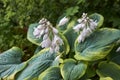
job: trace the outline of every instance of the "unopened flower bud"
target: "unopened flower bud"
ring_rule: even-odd
[[[65,25],[69,20],[67,17],[65,17],[61,19],[58,25],[59,26]]]
[[[41,42],[41,46],[42,48],[46,48],[50,47],[51,43],[51,42],[50,38],[48,38],[46,39]]]
[[[120,52],[120,47],[118,47],[116,51],[116,52]]]
[[[53,33],[56,34],[58,33],[58,30],[55,28],[51,28],[53,29]]]

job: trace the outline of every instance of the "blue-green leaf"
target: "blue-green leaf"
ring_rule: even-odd
[[[21,62],[21,58],[23,54],[23,52],[21,51],[22,50],[17,47],[14,47],[0,54],[0,78],[7,80],[13,80],[15,76],[15,74],[19,72],[20,71],[25,68],[26,64],[25,62],[23,63]]]
[[[85,74],[87,67],[87,63],[85,62],[79,61],[81,62],[76,62],[76,61],[72,59],[68,59],[64,61],[64,62],[61,66],[61,73],[64,80],[77,80]]]
[[[33,56],[32,58],[27,61],[28,65],[25,69],[18,74],[17,73],[16,80],[28,80],[37,79],[39,75],[40,74],[44,71],[51,66],[52,66],[53,63],[56,57],[56,54],[55,53],[51,53],[50,54],[49,49],[46,49],[42,50],[38,53]]]
[[[75,27],[76,21],[74,20],[70,22],[68,26],[68,29],[63,32],[65,33],[63,33],[67,39],[70,46],[70,51],[73,52],[74,52],[74,43],[78,35],[73,29],[74,25]]]
[[[110,61],[114,62],[118,64],[120,64],[120,52],[118,52],[116,51],[118,47],[117,45],[115,48],[114,47],[108,56],[107,55],[107,60]]]
[[[116,41],[120,39],[120,30],[107,28],[103,28],[103,29],[98,30],[93,33],[88,37],[86,38],[84,42],[80,43],[79,44],[77,40],[76,39],[75,46],[75,53],[76,53],[75,57],[77,60],[81,60],[92,61],[104,58],[108,53],[109,55],[109,53],[113,48],[116,42]]]
[[[104,62],[100,62],[98,66],[97,73],[100,77],[110,77],[114,80],[119,80],[120,78],[120,66],[112,62],[110,62],[102,61]]]
[[[39,80],[62,80],[62,77],[60,72],[60,68],[58,67],[51,67],[46,70],[41,74],[40,75],[38,79]]]

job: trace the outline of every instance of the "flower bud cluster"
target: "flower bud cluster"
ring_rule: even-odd
[[[78,24],[74,27],[72,28],[76,31],[74,32],[80,32],[80,35],[78,37],[78,41],[79,43],[84,41],[86,37],[87,37],[95,30],[97,26],[97,22],[95,21],[94,21],[88,17],[87,18],[87,13],[83,13],[82,18],[80,19],[78,19]]]
[[[33,35],[37,38],[42,38],[43,40],[40,45],[41,45],[42,48],[50,48],[50,52],[52,53],[55,52],[59,52],[60,47],[63,43],[62,39],[60,38],[58,34],[58,30],[51,25],[51,23],[46,19],[44,18],[39,21],[39,25],[38,26],[34,28]]]

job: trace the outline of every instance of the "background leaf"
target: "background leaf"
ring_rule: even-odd
[[[76,14],[79,10],[78,11],[79,7],[77,6],[73,7],[71,7],[67,9],[65,14],[67,15],[65,16],[72,16]]]

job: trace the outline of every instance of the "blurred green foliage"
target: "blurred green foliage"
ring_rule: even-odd
[[[63,15],[70,16],[75,16],[79,17],[83,12],[87,12],[89,14],[96,12],[102,14],[105,18],[104,26],[107,27],[114,27],[120,29],[120,0],[82,0],[0,0],[0,52],[4,51],[13,46],[17,46],[23,48],[21,49],[25,50],[29,47],[28,46],[30,47],[28,51],[31,53],[32,49],[35,46],[33,45],[27,41],[26,36],[27,30],[30,23],[34,23],[37,22],[43,17],[47,18],[54,26],[57,21],[58,18]]]

